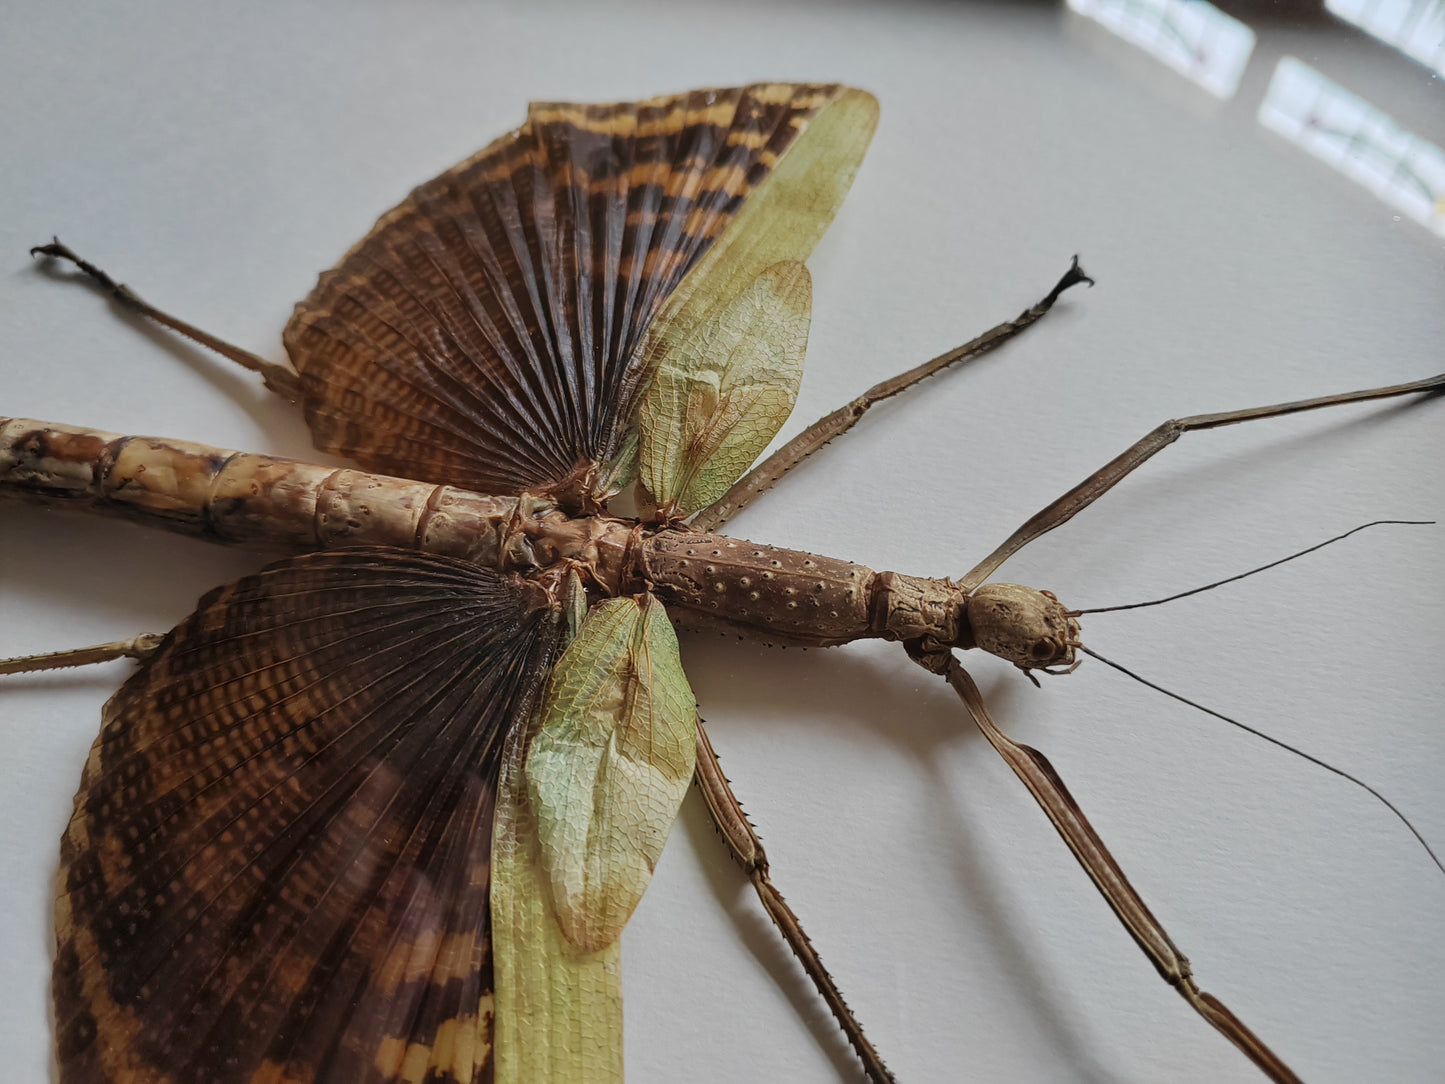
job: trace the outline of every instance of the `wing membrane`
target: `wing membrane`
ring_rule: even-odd
[[[804,264],[788,260],[769,267],[731,300],[699,313],[686,331],[674,325],[639,408],[640,480],[663,517],[685,516],[719,499],[763,451],[792,411],[802,377],[811,310],[811,281]]]
[[[819,113],[722,235],[680,283],[646,333],[640,352],[652,382],[640,405],[641,479],[664,515],[691,513],[719,498],[766,447],[791,412],[801,379],[811,305],[810,284],[803,264],[831,222],[851,186],[877,123],[877,101],[862,91],[844,90]]]
[[[528,753],[525,770],[555,915],[568,940],[588,952],[605,948],[617,939],[647,887],[694,771],[697,707],[681,665],[676,637],[662,604],[649,594],[643,599],[613,598],[596,605],[555,667],[540,711],[541,725]]]
[[[382,549],[291,558],[208,596],[111,701],[85,771],[62,851],[57,907],[56,1014],[61,1081],[403,1081],[466,1082],[490,1076],[492,984],[488,893],[493,812],[503,743],[511,725],[530,711],[558,635],[543,592],[519,580],[446,559]]]
[[[529,798],[525,769],[527,749],[542,726],[542,712],[536,712],[525,729],[514,730],[505,753],[494,835],[492,896],[492,932],[497,996],[495,1030],[496,1084],[531,1084],[542,1081],[584,1081],[588,1084],[609,1084],[624,1079],[620,940],[593,951],[578,947],[565,936],[555,913],[536,812]],[[568,634],[573,637],[586,619],[586,597],[575,572],[567,589]]]
[[[419,189],[386,216],[296,310],[284,338],[300,377],[306,414],[318,447],[350,456],[371,469],[496,493],[584,483],[621,448],[645,374],[636,348],[647,326],[684,277],[828,104],[872,98],[832,86],[773,84],[601,106],[534,104],[523,127]],[[797,190],[779,208],[797,209]]]

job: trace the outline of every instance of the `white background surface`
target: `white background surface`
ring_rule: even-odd
[[[167,309],[276,360],[289,307],[403,193],[520,121],[527,99],[608,100],[767,78],[842,80],[880,98],[883,121],[849,203],[812,261],[816,299],[808,375],[787,435],[875,381],[1009,317],[1043,294],[1076,250],[1099,281],[1008,350],[879,411],[732,524],[736,534],[913,573],[958,576],[1021,520],[1164,418],[1414,379],[1441,369],[1443,242],[1258,125],[1254,115],[1278,58],[1295,55],[1439,145],[1445,96],[1429,71],[1337,25],[1259,24],[1260,40],[1234,99],[1219,102],[1091,22],[1047,5],[986,5],[287,3],[230,5],[132,4],[6,4],[0,69],[0,412],[303,457],[313,454],[299,416],[236,372],[116,316],[95,293],[47,277],[24,254],[54,233]],[[698,640],[683,648],[701,706],[731,778],[767,839],[777,880],[901,1081],[1246,1081],[1259,1077],[1158,980],[1029,800],[941,685],[886,644],[807,653]],[[1445,1058],[1445,879],[1395,820],[1355,788],[1091,664],[1037,692],[1004,665],[974,668],[1002,723],[1049,755],[1202,979],[1310,1081],[1438,1081]],[[1383,528],[1270,574],[1169,607],[1086,621],[1086,641],[1156,679],[1350,769],[1389,793],[1442,849],[1442,529]],[[1003,573],[1086,607],[1153,597],[1254,566],[1376,517],[1441,518],[1445,401],[1354,409],[1187,437],[1104,502],[1014,560]],[[629,1076],[633,1081],[856,1079],[843,1043],[692,799],[625,941]],[[25,1083],[49,1078],[50,902],[58,841],[103,701],[127,670],[118,663],[70,676],[15,680],[0,692],[0,1077]],[[261,559],[120,524],[0,506],[0,656],[76,646],[173,625],[209,587],[258,566]]]

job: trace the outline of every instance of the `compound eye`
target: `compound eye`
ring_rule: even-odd
[[[1033,660],[1044,662],[1056,657],[1058,653],[1058,643],[1049,637],[1035,643],[1030,650],[1030,656]]]

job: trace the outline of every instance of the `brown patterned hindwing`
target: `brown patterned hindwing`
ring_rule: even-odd
[[[372,470],[504,495],[542,486],[612,458],[624,435],[642,376],[633,352],[644,330],[670,293],[817,112],[842,92],[839,87],[780,84],[697,92],[635,103],[600,105],[533,104],[524,126],[417,190],[373,229],[296,309],[284,339],[298,372],[308,421],[318,448],[350,456]]]
[[[69,1084],[112,1082],[467,1082],[491,1079],[490,849],[500,754],[510,725],[524,719],[550,666],[557,625],[540,590],[510,577],[443,558],[376,548],[292,558],[209,594],[111,701],[88,762],[60,857],[54,990],[61,1080]]]

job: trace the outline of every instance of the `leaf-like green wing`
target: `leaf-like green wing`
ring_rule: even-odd
[[[720,484],[719,495],[737,478],[775,434],[790,411],[801,375],[801,362],[787,366],[788,380],[774,384],[753,409],[734,410],[720,393],[715,411],[700,410],[699,388],[679,389],[677,377],[695,363],[708,367],[732,359],[745,366],[777,355],[776,346],[745,340],[775,336],[805,340],[811,292],[787,266],[807,259],[839,208],[855,176],[877,123],[877,101],[863,91],[846,90],[816,115],[710,249],[681,282],[650,327],[642,345],[645,372],[665,386],[645,396],[636,419],[642,430],[641,477],[662,514],[686,514],[711,502],[688,493],[689,481],[701,477],[704,455],[723,458],[708,474],[707,489]],[[714,350],[710,341],[730,327],[743,338],[725,351]],[[743,388],[755,383],[752,377],[733,378],[727,373],[700,381]],[[725,432],[729,424],[742,427],[736,446]]]
[[[687,515],[718,499],[761,453],[793,409],[803,370],[811,303],[811,279],[803,263],[786,260],[767,269],[727,303],[709,310],[661,359],[640,408],[641,481],[662,515]]]
[[[609,599],[594,608],[554,669],[541,710],[542,724],[527,754],[525,773],[556,918],[568,940],[578,948],[595,951],[615,942],[649,882],[694,770],[696,705],[680,663],[676,636],[661,604],[649,595],[641,602],[632,598]]]
[[[520,727],[509,740],[503,758],[492,849],[492,943],[496,983],[495,1050],[496,1084],[530,1084],[534,1082],[604,1084],[623,1080],[623,1028],[619,940],[592,952],[574,945],[563,933],[554,915],[537,818],[527,794],[524,753],[543,723],[544,711],[537,711],[524,732]],[[575,636],[585,617],[585,595],[574,573],[569,586],[569,634]]]

